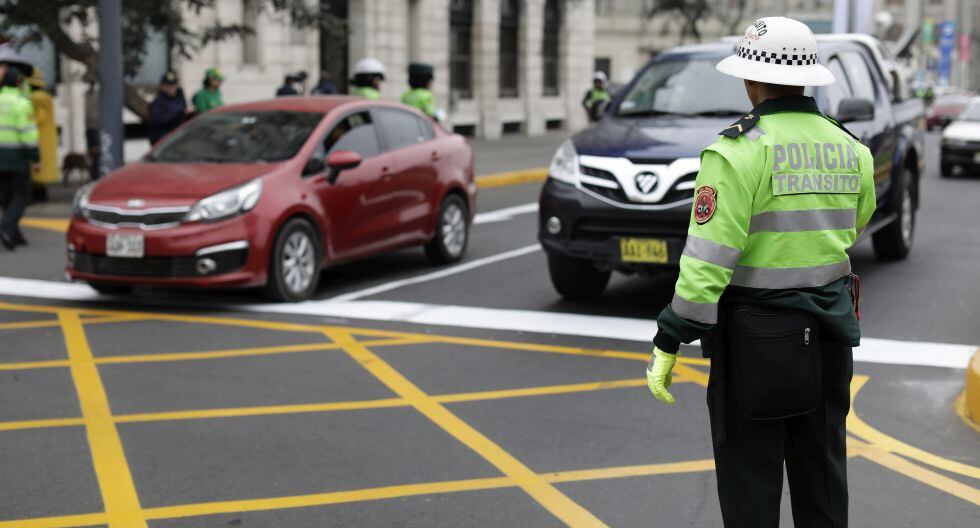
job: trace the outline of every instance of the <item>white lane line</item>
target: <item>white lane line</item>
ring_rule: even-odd
[[[473,223],[476,224],[493,223],[511,220],[515,216],[526,214],[534,213],[538,211],[538,203],[534,202],[521,205],[513,206],[477,214],[474,218]]]
[[[351,301],[389,291],[409,285],[422,283],[439,279],[505,260],[514,258],[534,252],[540,249],[540,245],[536,243],[531,245],[461,264],[437,271],[410,278],[393,281],[376,286],[339,295],[327,300],[332,301]]]
[[[435,325],[605,338],[641,342],[645,351],[657,329],[655,322],[649,319],[610,317],[524,310],[497,309],[391,301],[352,301],[320,300],[293,304],[279,303],[226,306],[220,308],[261,313],[276,313]],[[861,346],[854,349],[854,360],[861,362],[900,365],[942,367],[965,369],[977,347],[967,345],[893,340],[864,337]],[[114,298],[101,296],[85,285],[48,281],[0,277],[0,294],[46,299],[77,301],[103,301]],[[205,302],[174,303],[184,307],[216,309],[215,305]],[[151,303],[134,299],[132,304],[155,306]]]

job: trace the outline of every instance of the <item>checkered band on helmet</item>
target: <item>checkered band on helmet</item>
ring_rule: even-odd
[[[817,54],[792,54],[768,52],[756,49],[750,49],[746,47],[739,46],[737,53],[739,57],[750,60],[781,65],[812,65],[817,63]]]

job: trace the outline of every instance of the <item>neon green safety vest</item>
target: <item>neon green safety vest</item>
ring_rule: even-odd
[[[702,152],[686,245],[680,260],[680,274],[671,303],[657,319],[672,339],[664,343],[675,350],[677,341],[691,342],[718,321],[718,302],[729,286],[740,296],[760,299],[786,297],[786,293],[811,288],[827,288],[825,299],[773,303],[798,305],[831,319],[837,317],[843,342],[856,340],[860,336],[849,299],[838,299],[851,270],[847,251],[866,226],[875,210],[874,163],[871,152],[838,124],[821,114],[812,97],[790,96],[765,101],[722,133],[722,138]],[[821,309],[813,303],[827,301]]]
[[[35,121],[33,106],[29,99],[24,98],[20,89],[8,86],[0,88],[0,171],[19,172],[25,172],[30,170],[30,162],[39,160],[38,142],[39,134],[37,125]]]
[[[429,116],[435,116],[437,110],[435,97],[431,90],[423,88],[416,88],[406,91],[401,98],[401,102],[407,105],[418,109]]]
[[[598,88],[593,88],[588,92],[587,104],[591,106],[599,101],[609,100],[611,98],[609,93],[607,90]]]
[[[354,91],[354,95],[360,96],[371,100],[375,100],[380,99],[381,96],[380,92],[372,87],[357,87]]]

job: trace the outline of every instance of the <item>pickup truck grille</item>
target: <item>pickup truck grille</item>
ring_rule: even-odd
[[[580,169],[583,174],[596,178],[605,180],[615,184],[616,188],[613,188],[582,182],[583,187],[599,195],[612,200],[623,203],[630,203],[630,201],[622,189],[613,173],[608,171],[587,166],[581,165]]]
[[[580,169],[582,174],[614,183],[616,188],[609,187],[583,182],[582,187],[598,195],[620,203],[631,204],[638,203],[629,199],[613,173],[602,169],[581,165]],[[696,180],[697,173],[689,173],[677,179],[658,204],[670,204],[694,198],[694,188],[677,189],[685,184],[689,185]]]
[[[599,241],[606,240],[616,237],[658,237],[671,236],[684,237],[688,229],[688,220],[686,216],[677,218],[665,218],[646,222],[638,221],[634,218],[620,218],[586,217],[581,219],[574,225],[572,238]]]

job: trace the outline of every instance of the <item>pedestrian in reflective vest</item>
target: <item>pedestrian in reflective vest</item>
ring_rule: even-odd
[[[356,62],[353,72],[354,76],[350,83],[355,86],[353,94],[372,100],[380,99],[381,95],[380,92],[381,86],[385,78],[385,67],[378,59],[366,58]]]
[[[8,249],[12,250],[18,245],[27,244],[18,225],[31,197],[31,163],[40,160],[38,145],[38,130],[31,101],[24,97],[21,88],[25,76],[16,68],[8,67],[3,74],[0,90],[0,206],[3,210],[3,215],[0,221],[0,243]]]
[[[418,109],[431,117],[436,117],[437,110],[435,97],[431,89],[434,76],[434,67],[428,64],[412,63],[408,67],[409,84],[411,88],[402,95],[401,102],[407,105]]]
[[[852,347],[859,345],[856,280],[846,252],[868,223],[875,208],[872,153],[838,123],[820,112],[813,98],[803,96],[804,87],[833,84],[833,74],[817,62],[816,40],[806,25],[788,18],[769,16],[748,27],[734,54],[716,65],[719,71],[742,79],[754,110],[722,132],[720,139],[702,152],[686,245],[680,260],[680,274],[671,303],[660,313],[654,351],[647,369],[648,385],[656,398],[672,405],[675,398],[667,391],[680,344],[700,339],[705,356],[712,357],[708,396],[720,504],[725,527],[776,528],[779,522],[784,463],[792,497],[794,524],[799,527],[847,527],[847,500],[845,418],[849,410],[849,385],[852,373]]]
[[[593,87],[587,91],[583,99],[582,104],[588,115],[590,123],[597,120],[602,116],[598,113],[599,108],[599,103],[609,101],[611,97],[606,87],[608,80],[604,71],[595,71],[593,78]]]

